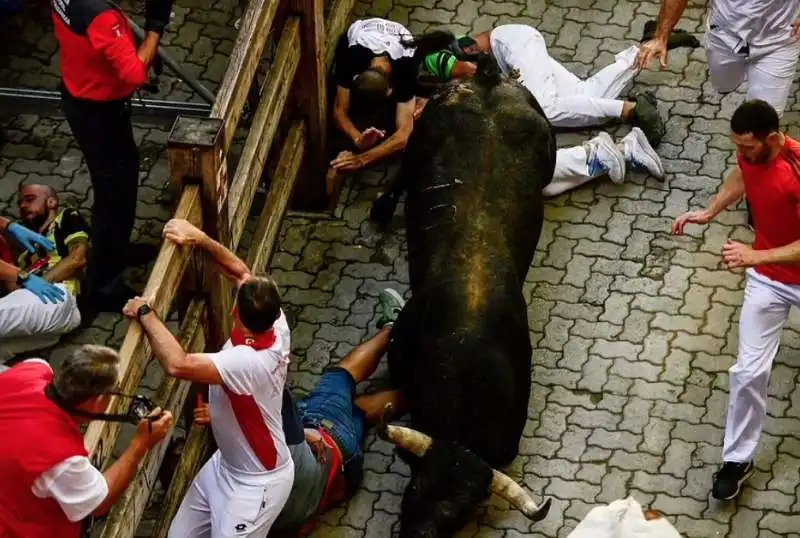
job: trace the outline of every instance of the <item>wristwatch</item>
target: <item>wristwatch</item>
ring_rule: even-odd
[[[25,281],[27,281],[30,275],[27,271],[21,269],[18,273],[16,283],[17,281],[17,285],[22,286],[24,285]]]
[[[151,307],[147,304],[142,304],[137,311],[137,319],[140,319],[145,315],[151,312],[152,311]]]

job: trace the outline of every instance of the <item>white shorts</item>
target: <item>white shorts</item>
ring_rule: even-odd
[[[265,538],[289,497],[294,479],[294,464],[290,461],[281,469],[268,473],[255,475],[231,471],[221,458],[218,450],[199,472],[182,502],[176,516],[169,529],[168,538]]]

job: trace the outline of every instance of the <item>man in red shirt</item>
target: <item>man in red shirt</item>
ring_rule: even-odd
[[[94,193],[91,228],[93,241],[88,266],[90,304],[98,310],[117,312],[135,292],[122,283],[120,275],[125,265],[140,265],[155,256],[156,247],[151,245],[131,245],[130,238],[135,216],[139,175],[139,157],[131,122],[130,99],[134,92],[146,83],[148,71],[157,54],[162,32],[170,19],[173,0],[146,0],[146,36],[137,50],[131,28],[125,15],[108,0],[51,0],[53,25],[60,48],[62,79],[61,90],[64,113],[77,142],[84,154],[90,174]]]
[[[800,306],[800,143],[780,132],[778,112],[763,100],[751,100],[742,104],[734,113],[731,120],[732,138],[737,147],[738,164],[705,210],[689,212],[677,218],[672,227],[673,234],[682,234],[686,223],[705,224],[726,208],[746,195],[751,204],[755,236],[752,247],[730,240],[722,248],[723,259],[730,268],[746,267],[747,279],[739,325],[739,345],[737,361],[730,369],[730,395],[723,450],[723,465],[714,478],[712,495],[719,500],[732,500],[738,496],[742,484],[753,472],[753,458],[766,414],[767,392],[772,364],[779,347],[781,330],[787,320],[791,306]]]

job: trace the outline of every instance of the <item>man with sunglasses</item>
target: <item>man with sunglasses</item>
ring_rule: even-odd
[[[173,424],[172,414],[156,409],[149,418],[103,415],[119,376],[119,355],[113,350],[103,346],[85,345],[73,351],[54,372],[45,360],[31,359],[21,362],[0,374],[0,521],[0,536],[7,538],[80,538],[82,520],[87,517],[105,515],[129,485],[145,455],[167,435]],[[93,466],[84,445],[80,425],[94,419],[139,421],[136,434],[124,453],[103,473]]]
[[[129,301],[123,310],[125,315],[140,322],[156,357],[170,376],[209,385],[209,409],[214,437],[219,448],[201,469],[183,500],[169,531],[169,538],[221,537],[226,536],[262,538],[267,535],[289,496],[294,478],[294,468],[283,430],[281,416],[282,398],[290,355],[290,331],[275,281],[268,276],[253,276],[246,264],[228,249],[185,220],[173,219],[164,228],[165,239],[179,245],[199,247],[211,255],[221,272],[229,277],[237,287],[230,340],[217,353],[187,353],[163,322],[152,310],[145,299],[137,297]]]

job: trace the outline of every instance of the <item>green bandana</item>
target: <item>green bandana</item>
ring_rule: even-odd
[[[456,63],[457,59],[451,52],[443,50],[427,55],[424,60],[424,65],[427,72],[443,81],[450,80],[453,67]]]

